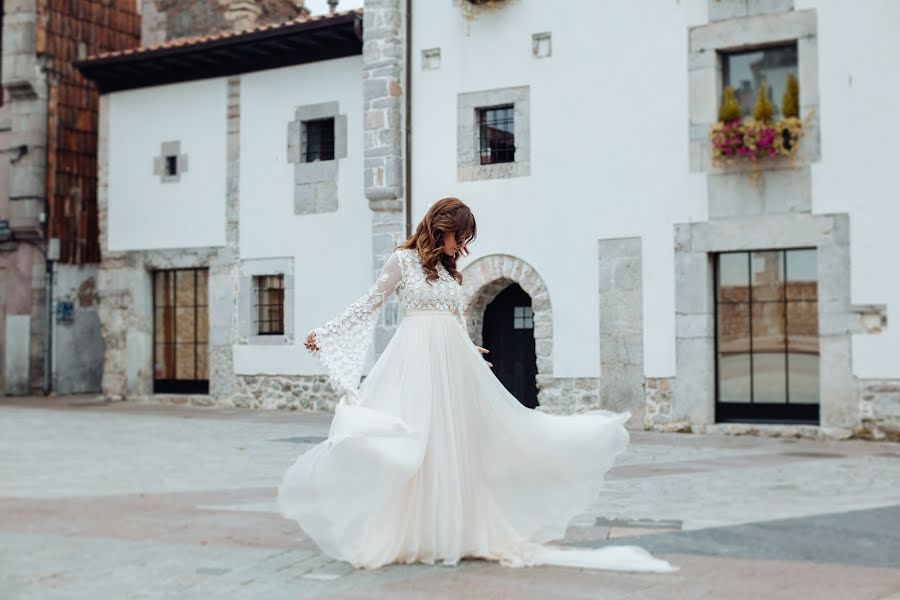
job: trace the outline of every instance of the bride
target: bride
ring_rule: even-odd
[[[604,475],[630,441],[624,423],[631,414],[597,410],[570,416],[553,415],[525,408],[499,381],[482,355],[489,351],[470,342],[461,303],[461,277],[456,264],[476,235],[476,224],[470,209],[457,198],[445,198],[432,205],[414,233],[389,256],[372,288],[338,316],[308,333],[305,346],[319,358],[340,397],[327,439],[301,455],[285,473],[277,491],[280,514],[295,521],[325,554],[358,567],[374,568],[393,563],[455,564],[465,557],[496,560],[507,566],[557,565],[635,571],[671,571],[677,568],[636,546],[609,546],[593,549],[566,548],[545,543],[564,538],[568,521],[592,504]],[[395,333],[360,385],[363,365],[381,309],[394,292],[405,314]]]

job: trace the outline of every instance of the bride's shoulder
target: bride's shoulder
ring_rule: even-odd
[[[409,260],[414,260],[418,261],[419,257],[418,251],[414,248],[400,248],[395,251],[401,258]]]

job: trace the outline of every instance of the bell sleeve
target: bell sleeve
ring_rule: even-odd
[[[341,313],[324,324],[313,329],[318,350],[313,351],[326,370],[329,381],[341,397],[345,397],[348,403],[355,404],[360,380],[367,351],[374,338],[375,325],[386,301],[395,291],[401,280],[402,271],[398,254],[394,252],[386,261],[379,276],[367,292],[350,305]]]

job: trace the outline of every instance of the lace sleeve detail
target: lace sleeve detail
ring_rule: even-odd
[[[461,305],[453,305],[452,311],[454,315],[457,319],[468,337],[467,321]]]
[[[351,404],[355,402],[366,353],[373,339],[376,322],[385,302],[394,292],[401,278],[401,271],[399,257],[395,251],[386,261],[378,278],[368,291],[333,319],[314,329],[318,348],[314,353],[326,369],[329,381],[336,391]]]

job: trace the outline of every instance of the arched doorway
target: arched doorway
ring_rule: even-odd
[[[512,283],[500,291],[485,309],[482,327],[482,336],[483,346],[491,352],[486,356],[493,364],[494,373],[507,389],[512,394],[525,406],[531,408],[538,406],[536,381],[537,365],[535,346],[532,300],[528,293],[517,283]]]

